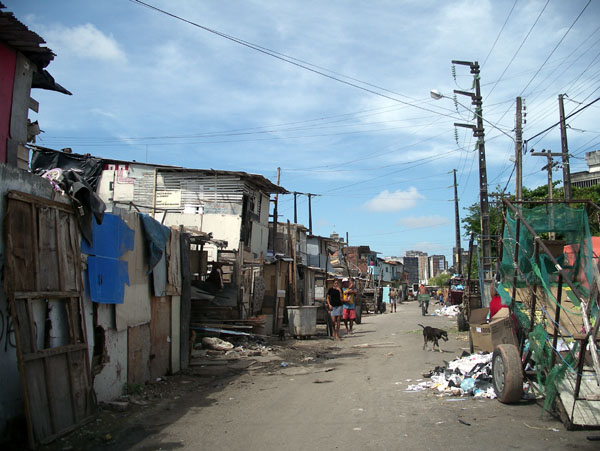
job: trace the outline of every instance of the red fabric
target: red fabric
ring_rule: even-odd
[[[501,298],[498,294],[492,297],[489,307],[490,317],[491,318],[493,318],[496,313],[502,308],[507,308],[507,306],[501,304]]]
[[[16,53],[11,49],[0,43],[0,98],[3,102],[0,102],[0,162],[6,163],[7,153],[7,141],[10,136],[10,122],[12,106],[12,101],[16,59]]]

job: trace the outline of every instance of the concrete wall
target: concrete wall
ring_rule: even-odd
[[[0,443],[6,435],[6,428],[14,418],[23,415],[23,403],[20,380],[17,362],[15,337],[11,319],[9,315],[8,302],[2,284],[0,284],[0,368],[2,368],[0,372]],[[13,190],[24,192],[48,199],[54,199],[54,194],[48,181],[24,171],[0,164],[0,223],[3,224],[7,206],[6,197],[7,192]],[[4,235],[0,233],[0,269],[4,269]]]

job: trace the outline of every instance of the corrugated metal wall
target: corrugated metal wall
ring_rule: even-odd
[[[237,208],[233,208],[233,205],[242,205],[243,194],[251,194],[250,188],[237,176],[218,176],[202,175],[197,173],[175,172],[158,172],[156,179],[157,207],[179,209],[183,210],[187,207],[195,207],[204,206],[204,213],[213,213],[211,205],[219,205],[217,212],[232,214],[240,214]],[[146,172],[143,176],[135,180],[134,203],[138,205],[153,206],[154,178],[154,172]],[[231,208],[223,208],[229,204]]]

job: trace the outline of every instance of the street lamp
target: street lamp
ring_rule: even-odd
[[[467,110],[475,115],[476,117],[481,119],[493,128],[499,131],[510,138],[515,143],[515,139],[509,134],[481,116],[477,111],[474,111],[470,108],[459,102],[454,98],[448,96],[441,93],[435,89],[430,90],[430,95],[433,99],[438,100],[445,98],[452,100]],[[456,93],[470,96],[473,100],[475,94],[471,93],[462,91],[455,91]]]

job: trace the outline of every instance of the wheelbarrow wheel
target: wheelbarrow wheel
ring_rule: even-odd
[[[506,404],[515,403],[519,401],[522,397],[523,375],[520,356],[517,347],[511,344],[501,344],[495,347],[492,360],[493,386],[496,394],[499,401]]]

